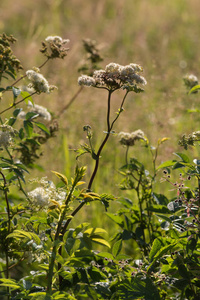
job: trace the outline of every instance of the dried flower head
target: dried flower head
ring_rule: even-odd
[[[4,74],[6,71],[6,76],[10,76],[13,78],[16,74],[16,70],[17,72],[24,68],[23,67],[20,62],[15,56],[11,48],[11,44],[15,43],[17,41],[16,40],[12,35],[8,36],[4,33],[2,34],[0,34],[0,79],[2,78],[3,72]]]
[[[105,70],[95,70],[92,77],[90,77],[90,82],[92,82],[92,84],[88,84],[88,81],[80,80],[79,76],[78,82],[79,84],[89,86],[100,87],[98,86],[104,87],[110,90],[114,90],[122,88],[122,89],[126,89],[127,91],[131,91],[140,92],[144,90],[137,85],[146,85],[147,83],[145,78],[139,74],[143,70],[141,66],[136,64],[131,63],[131,64],[124,66],[114,63],[109,63],[105,68]],[[81,78],[84,78],[85,75],[82,75]]]
[[[137,130],[131,133],[122,132],[121,131],[118,135],[120,139],[120,143],[123,145],[127,146],[131,146],[135,145],[135,141],[139,140],[143,140],[146,141],[146,139],[143,131],[139,129],[140,130]]]
[[[42,49],[40,50],[48,59],[61,58],[63,59],[66,56],[69,49],[63,46],[71,41],[68,39],[63,39],[59,36],[48,36],[42,43]]]
[[[90,76],[84,75],[80,76],[78,79],[78,83],[79,85],[90,86],[95,86],[96,83],[94,78]]]
[[[37,69],[33,70],[28,70],[26,73],[26,74],[28,78],[31,82],[31,84],[27,87],[32,88],[39,94],[42,93],[50,93],[50,92],[54,86],[50,86],[48,82],[45,78],[40,72],[39,74],[39,70],[35,70]]]

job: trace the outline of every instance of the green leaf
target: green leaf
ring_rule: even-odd
[[[8,120],[8,125],[11,126],[13,126],[16,121],[16,118],[10,117],[9,122]]]
[[[50,135],[49,129],[42,123],[38,122],[34,122],[35,125],[47,134]]]
[[[21,140],[24,138],[24,132],[23,128],[20,128],[19,132],[19,136]]]
[[[117,215],[115,215],[111,213],[106,213],[107,216],[111,219],[117,224],[121,227],[123,227],[124,222],[122,217],[121,217]]]
[[[189,92],[188,94],[190,95],[191,94],[195,92],[200,89],[200,85],[195,85]]]
[[[167,205],[169,201],[168,200],[166,196],[162,194],[153,193],[152,195],[155,200],[157,204],[162,205]]]
[[[149,255],[149,261],[152,262],[154,258],[154,257],[158,251],[162,248],[163,244],[163,242],[160,238],[156,238],[153,242]]]
[[[20,108],[18,108],[14,110],[13,115],[15,118],[19,115],[18,114],[23,110]]]
[[[1,278],[0,281],[1,282],[3,283],[0,283],[0,286],[9,287],[13,289],[19,289],[20,287],[21,286],[17,284],[15,280],[5,278]]]
[[[24,98],[26,98],[25,101],[27,105],[29,101],[33,104],[34,103],[32,98],[29,93],[25,91],[21,91],[21,96]]]
[[[67,186],[68,184],[68,180],[65,175],[64,175],[60,173],[55,171],[50,171],[53,173]]]
[[[174,155],[178,156],[183,162],[188,163],[189,163],[189,159],[187,155],[183,153],[174,153]]]
[[[114,258],[112,254],[107,252],[100,252],[96,255],[102,257],[106,259],[112,259],[113,261]]]
[[[154,263],[155,262],[164,255],[168,253],[168,251],[172,249],[174,247],[175,247],[178,242],[179,241],[172,243],[171,243],[166,246],[162,247],[154,256],[153,260],[149,266],[147,270],[149,270]]]
[[[86,229],[84,232],[84,234],[93,235],[107,233],[107,231],[101,228],[88,228],[90,229]]]
[[[170,167],[177,163],[177,161],[175,160],[170,160],[168,161],[167,161],[158,166],[156,170],[158,170],[162,168],[165,168]]]
[[[40,239],[36,234],[32,232],[28,232],[23,230],[15,230],[6,237],[8,238],[17,238],[22,239],[27,238],[31,240],[33,239],[37,244],[40,244]]]
[[[121,239],[115,243],[112,248],[112,253],[114,257],[117,257],[119,254],[122,248],[122,240]]]
[[[103,238],[99,238],[91,237],[91,241],[101,245],[105,246],[109,248],[111,248],[110,244],[104,239]]]
[[[29,120],[25,120],[24,123],[24,127],[26,132],[29,138],[30,136],[31,138],[33,131],[33,125]]]
[[[28,112],[26,115],[26,120],[29,120],[30,121],[38,117],[38,113],[32,112]]]
[[[159,213],[170,213],[170,210],[164,205],[153,205],[145,209],[146,210]]]

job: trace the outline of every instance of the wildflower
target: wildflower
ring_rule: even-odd
[[[136,140],[143,140],[145,141],[146,139],[144,135],[144,133],[141,129],[137,130],[131,133],[121,132],[119,133],[120,141],[121,144],[127,146],[132,146],[134,145]]]
[[[38,93],[49,93],[50,91],[50,87],[48,82],[44,77],[43,75],[33,70],[28,70],[26,73],[26,74],[28,78],[31,82],[31,87]]]
[[[31,102],[29,102],[28,107],[29,107],[31,112],[34,112],[38,114],[38,117],[40,117],[47,121],[51,121],[51,115],[48,111],[47,108],[44,107],[36,104],[33,105]]]
[[[125,89],[128,91],[132,91],[139,92],[143,91],[142,89],[137,87],[138,84],[144,85],[148,84],[145,78],[138,73],[142,71],[143,70],[141,66],[136,64],[131,63],[131,64],[124,66],[120,65],[116,63],[111,63],[107,65],[106,64],[105,70],[98,70],[94,71],[93,76],[88,78],[86,75],[81,75],[83,76],[79,77],[78,82],[80,85],[93,86],[97,87],[100,86],[104,86],[108,88],[108,89],[115,90],[120,88]]]
[[[78,84],[80,85],[91,86],[95,86],[96,82],[95,84],[95,79],[93,77],[85,75],[83,75],[79,77],[78,80]]]
[[[59,36],[48,36],[42,44],[42,49],[40,50],[44,55],[48,57],[48,59],[61,58],[63,59],[67,54],[67,52],[69,49],[62,46],[70,42],[70,40],[68,39],[63,39]]]
[[[45,107],[35,104],[34,105],[30,102],[29,101],[28,106],[29,112],[33,112],[37,114],[38,116],[36,117],[39,117],[47,121],[51,121],[51,115]],[[26,112],[22,110],[18,115],[19,120],[20,119],[24,119],[22,120],[26,119]]]
[[[41,208],[49,208],[47,207],[51,206],[51,200],[57,201],[58,203],[58,205],[62,205],[63,201],[65,200],[66,194],[65,192],[57,190],[54,184],[43,179],[40,182],[41,186],[28,193],[28,195],[34,207],[35,206]]]
[[[120,71],[121,67],[119,64],[113,63],[111,63],[107,65],[105,69],[105,72],[109,74],[109,76],[118,76],[120,75]]]
[[[58,43],[65,44],[70,42],[70,40],[68,39],[63,39],[59,36],[49,36],[44,40],[47,42],[52,43],[56,43],[54,44]]]
[[[13,138],[17,131],[12,128],[11,126],[7,125],[1,125],[0,128],[2,128],[2,130],[0,130],[0,147],[5,147],[5,148],[11,145],[12,143]]]

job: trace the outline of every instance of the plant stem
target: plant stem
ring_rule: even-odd
[[[26,73],[25,75],[24,75],[16,80],[11,86],[11,87],[15,86],[18,82],[22,80],[22,79],[27,77]],[[47,58],[38,68],[40,69],[48,62],[49,58]]]
[[[50,261],[48,273],[47,289],[47,293],[51,295],[52,293],[52,286],[53,272],[56,256],[57,250],[60,246],[59,243],[59,239],[62,227],[63,221],[65,217],[66,213],[68,209],[68,204],[70,200],[76,184],[75,179],[73,184],[65,202],[65,206],[66,205],[62,213],[59,221],[58,224],[54,240],[54,242],[51,256]]]
[[[35,94],[37,93],[35,92],[31,94],[22,99],[17,102],[13,103],[11,106],[0,112],[0,115],[7,111],[11,109],[15,106],[22,102],[26,99],[29,98],[29,97],[34,95]]]
[[[91,190],[92,185],[98,170],[100,157],[102,151],[111,133],[111,131],[120,114],[123,110],[123,104],[128,93],[127,91],[123,99],[118,113],[117,114],[116,118],[114,119],[112,123],[110,123],[111,98],[111,96],[114,91],[115,90],[108,90],[108,96],[107,115],[107,119],[106,117],[107,125],[107,130],[106,135],[103,141],[100,146],[98,151],[96,155],[95,166],[88,185],[88,190]],[[56,255],[56,254],[58,247],[59,247],[59,252],[61,255],[62,248],[55,243],[55,241],[59,239],[59,234],[64,235],[70,222],[71,222],[71,219],[68,219],[65,223],[64,227],[62,229],[62,223],[64,219],[65,215],[66,214],[62,214],[62,216],[58,224],[52,252],[51,260],[50,262],[48,276],[47,293],[51,295],[52,291],[52,285],[53,271]],[[74,217],[83,206],[84,206],[85,202],[83,202],[70,214]],[[61,289],[62,278],[63,277],[59,276],[59,283]],[[60,269],[62,265],[58,264],[58,269]],[[69,201],[66,201],[66,208]]]

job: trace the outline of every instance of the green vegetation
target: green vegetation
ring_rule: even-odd
[[[37,3],[21,0],[16,3],[2,0],[0,28],[0,196],[0,299],[158,299],[200,299],[199,265],[200,177],[199,143],[200,139],[198,98],[200,86],[198,81],[199,17],[199,1],[177,1],[163,3],[155,0],[147,1],[86,1],[41,1]]]

